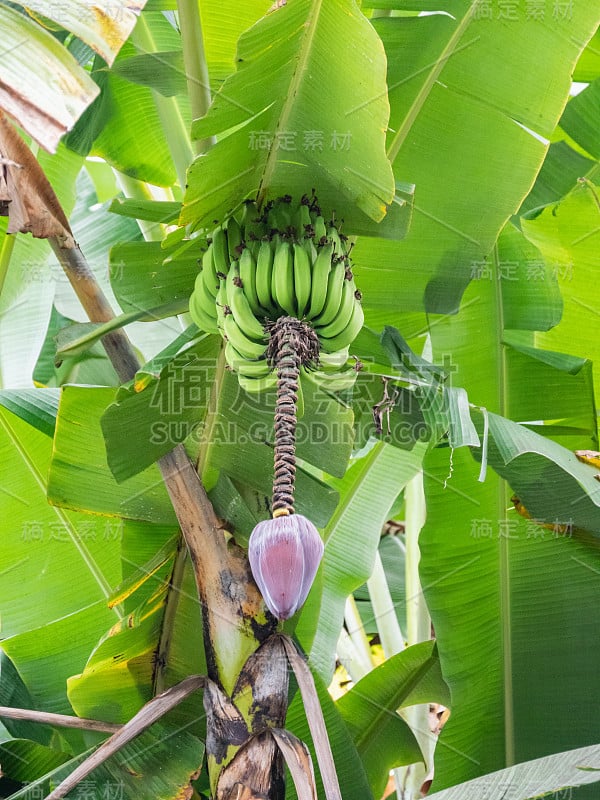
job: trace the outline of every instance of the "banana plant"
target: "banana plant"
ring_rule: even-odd
[[[381,797],[389,770],[412,765],[412,774],[395,772],[398,797],[431,789],[441,798],[514,788],[522,797],[582,785],[573,796],[587,798],[597,771],[593,714],[596,650],[587,633],[596,624],[599,517],[593,356],[581,315],[594,310],[592,269],[597,235],[597,64],[592,40],[600,18],[594,7],[492,10],[466,0],[427,8],[403,1],[174,2],[122,7],[107,3],[93,19],[85,3],[62,10],[41,0],[36,6],[0,5],[10,36],[0,107],[22,127],[22,136],[4,116],[0,125],[0,373],[0,431],[7,456],[1,571],[3,794],[61,797],[84,786],[105,797],[293,797]],[[408,611],[397,615],[389,588],[403,567],[380,536],[392,517],[406,522],[406,586],[394,590]],[[352,688],[334,702],[328,690],[338,659],[356,666]],[[438,737],[429,730],[428,703],[449,707],[450,719]],[[376,667],[365,633],[381,636],[387,660]],[[590,85],[569,101],[572,75]],[[38,63],[53,91],[41,94]]]

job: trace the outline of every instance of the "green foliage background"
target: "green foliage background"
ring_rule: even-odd
[[[164,685],[205,670],[199,607],[191,567],[178,550],[176,518],[154,462],[179,441],[198,462],[213,503],[242,545],[265,510],[272,474],[269,440],[272,398],[248,399],[225,369],[218,340],[191,327],[184,312],[208,229],[251,197],[299,196],[315,187],[326,210],[345,217],[367,322],[352,351],[365,365],[353,396],[306,392],[297,505],[319,525],[327,542],[322,571],[294,628],[316,674],[345,798],[380,796],[388,769],[417,761],[421,741],[395,709],[420,703],[443,702],[452,712],[434,751],[436,792],[518,762],[596,744],[600,499],[595,469],[576,460],[573,450],[597,450],[598,298],[600,71],[597,28],[600,15],[593,4],[574,3],[566,13],[490,15],[476,2],[435,3],[421,16],[422,3],[295,0],[263,18],[271,3],[201,0],[202,54],[176,22],[195,4],[150,0],[139,16],[125,9],[112,39],[74,3],[71,10],[41,0],[31,7],[0,4],[0,23],[8,35],[2,82],[55,118],[46,128],[19,116],[1,93],[0,102],[43,147],[38,158],[70,218],[76,238],[114,307],[133,317],[151,313],[152,321],[134,321],[127,329],[144,365],[132,383],[121,388],[85,317],[44,241],[6,235],[0,218],[0,435],[6,477],[2,494],[0,703],[125,722],[158,690],[154,652],[167,634],[171,642]],[[386,520],[415,514],[405,488],[423,474],[426,521],[419,537],[421,583],[438,645],[411,641],[335,703],[327,695],[349,595],[355,595],[366,632],[382,633],[365,583],[381,557],[401,631],[410,628],[410,597],[399,575],[419,551],[393,552],[380,533]],[[127,797],[177,797],[201,762],[205,729],[196,697],[91,777],[96,794],[122,783]],[[0,729],[3,773],[18,784],[49,788],[97,743],[97,737],[8,721]],[[370,409],[382,398],[382,375],[398,388],[387,437],[376,437]],[[201,119],[191,85],[202,84],[202,56],[215,102]],[[563,762],[549,762],[544,792],[574,780]],[[295,699],[287,723],[301,737],[308,738],[301,704]],[[55,366],[55,336],[60,330],[64,358]],[[527,520],[514,511],[514,493],[531,515]],[[365,732],[380,730],[376,755]],[[310,439],[310,422],[318,422],[323,439]],[[574,798],[594,797],[594,786],[573,793]],[[570,98],[572,79],[586,84]],[[178,612],[168,612],[175,591]]]

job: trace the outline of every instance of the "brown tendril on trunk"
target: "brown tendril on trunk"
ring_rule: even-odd
[[[296,463],[295,457],[298,389],[300,366],[318,363],[319,343],[317,335],[312,327],[306,323],[293,317],[281,317],[267,327],[269,335],[267,357],[270,363],[277,371],[277,393],[274,423],[275,446],[274,453],[274,471],[272,505],[272,513],[275,517],[294,513],[294,498]]]

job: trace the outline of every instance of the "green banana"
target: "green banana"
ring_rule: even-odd
[[[241,226],[243,230],[243,238],[247,245],[251,242],[258,242],[267,232],[266,225],[262,219],[255,202],[253,201],[246,201],[244,205],[241,221]]]
[[[255,260],[258,258],[258,255],[261,244],[261,239],[254,239],[246,241],[246,246],[252,254]]]
[[[242,389],[251,394],[256,394],[271,390],[275,388],[277,384],[277,377],[274,372],[262,378],[249,378],[242,375],[238,375],[238,381]]]
[[[238,352],[245,358],[249,360],[261,359],[266,354],[266,345],[257,342],[249,338],[239,326],[233,314],[226,314],[224,320],[224,331],[227,339]]]
[[[216,324],[217,315],[216,310],[216,299],[211,293],[206,282],[206,276],[204,272],[201,272],[196,279],[194,287],[194,295],[196,296],[198,304],[203,308],[207,315],[214,319]]]
[[[216,318],[209,314],[200,301],[198,294],[195,290],[190,297],[189,306],[189,312],[192,319],[199,329],[209,333],[219,333]]]
[[[217,326],[222,334],[224,330],[225,317],[231,313],[227,304],[226,287],[226,279],[221,277],[219,285],[219,290],[217,294],[216,305]]]
[[[291,226],[291,216],[289,210],[289,204],[285,203],[281,200],[277,200],[269,210],[267,214],[268,225],[269,231],[278,231],[285,232]]]
[[[211,244],[203,255],[202,262],[202,272],[207,287],[213,297],[216,298],[219,285],[219,279],[216,273],[216,269],[213,257],[213,245]]]
[[[254,201],[246,200],[243,204],[240,223],[245,232],[249,229],[251,224],[259,215]]]
[[[327,353],[331,353],[350,346],[362,328],[364,321],[364,313],[360,302],[356,301],[353,306],[352,314],[348,324],[338,335],[328,338],[319,335],[319,339],[322,349]]]
[[[224,275],[228,274],[230,262],[228,250],[227,236],[223,228],[219,225],[213,232],[212,239],[213,256],[216,272]]]
[[[347,347],[331,353],[320,352],[318,366],[321,371],[328,373],[333,373],[341,371],[347,366],[347,362],[349,358],[349,348]]]
[[[294,289],[299,319],[303,317],[306,311],[311,295],[312,276],[311,265],[307,251],[302,245],[294,242],[293,249],[293,271]]]
[[[341,306],[342,300],[342,291],[344,283],[345,270],[345,266],[342,262],[338,262],[332,267],[328,277],[327,290],[326,297],[322,311],[319,316],[314,319],[313,324],[320,327],[327,325],[335,319]]]
[[[337,258],[345,256],[345,250],[343,247],[342,242],[337,229],[335,225],[331,225],[327,230],[327,235],[329,239],[333,242],[334,246],[334,253]]]
[[[303,367],[302,372],[305,377],[322,389],[337,392],[345,391],[352,388],[356,380],[357,375],[356,371],[352,368],[342,372],[331,374],[317,370],[310,370]]]
[[[246,377],[253,378],[259,378],[267,376],[271,371],[268,361],[264,358],[254,360],[250,360],[246,358],[236,350],[232,343],[228,341],[225,347],[225,355],[228,365],[237,373]]]
[[[323,314],[316,319],[313,323],[318,335],[330,338],[335,336],[343,330],[349,322],[353,311],[354,302],[358,302],[355,297],[355,292],[356,288],[353,280],[344,280],[342,274],[341,289],[337,289],[337,270],[341,268],[344,273],[344,265],[340,263],[335,266],[330,275],[329,282],[334,282],[332,291],[338,291],[338,298],[341,293],[341,299],[331,304],[334,310],[337,302],[337,309],[329,314],[327,313],[329,308],[327,300]],[[328,288],[328,301],[329,299],[329,286]]]
[[[230,262],[239,259],[240,255],[240,249],[242,241],[242,231],[238,221],[232,216],[227,220],[226,227],[228,250],[229,258]]]
[[[301,202],[296,211],[294,218],[294,225],[296,229],[296,235],[298,240],[301,241],[307,236],[307,227],[312,228],[312,224],[309,207],[307,203]]]
[[[306,251],[311,265],[315,262],[318,252],[314,242],[312,238],[307,238],[303,241],[302,245]],[[311,268],[312,271],[312,265]]]
[[[263,240],[260,245],[257,257],[256,278],[256,284],[257,296],[260,304],[266,311],[274,311],[274,304],[272,299],[271,290],[274,255],[273,247],[269,241]]]
[[[266,312],[261,308],[256,289],[256,261],[249,247],[245,247],[241,254],[239,261],[239,272],[242,283],[242,287],[254,315],[258,317],[264,317]]]
[[[331,263],[333,252],[333,244],[327,243],[320,248],[318,252],[317,257],[313,263],[310,304],[307,316],[309,320],[315,318],[322,312],[327,295],[328,283],[328,279],[331,268]]]
[[[291,316],[296,316],[294,285],[294,276],[293,272],[294,266],[291,246],[286,240],[280,240],[276,245],[273,267],[272,282],[272,295],[278,307]]]
[[[283,314],[309,320],[318,335],[321,351],[318,365],[304,367],[298,391],[297,416],[303,413],[303,382],[305,378],[328,390],[341,391],[351,388],[356,379],[356,371],[350,366],[348,349],[363,325],[364,315],[352,274],[344,237],[340,235],[335,221],[326,222],[315,199],[304,196],[299,204],[292,206],[284,197],[268,205],[265,213],[259,214],[255,201],[246,201],[237,215],[216,227],[212,234],[212,241],[202,257],[202,270],[196,280],[189,307],[192,318],[199,328],[211,333],[221,333],[225,341],[225,357],[230,368],[235,371],[242,388],[253,394],[276,387],[277,375],[266,358],[268,335],[263,324]],[[278,231],[271,240],[266,235],[269,230]]]
[[[232,262],[226,281],[227,297],[227,303],[238,325],[247,337],[260,341],[264,340],[265,336],[265,332],[263,326],[255,317],[247,297],[244,291],[240,277],[238,262]]]
[[[321,215],[317,215],[315,219],[313,225],[314,225],[315,233],[314,238],[317,243],[321,241],[324,237],[327,238],[327,230],[324,219]]]

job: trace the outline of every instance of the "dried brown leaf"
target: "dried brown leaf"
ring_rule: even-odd
[[[107,0],[103,2],[78,3],[72,12],[70,7],[66,10],[59,4],[53,6],[42,0],[28,0],[27,5],[29,12],[36,12],[53,20],[85,42],[111,66],[120,49],[131,33],[147,0]]]
[[[57,800],[64,797],[88,776],[91,772],[157,721],[192,693],[205,686],[207,680],[202,676],[191,676],[152,699],[128,722],[116,733],[107,740],[88,758],[84,761],[47,796],[44,800]]]
[[[240,784],[235,784],[233,788],[229,792],[226,798],[224,796],[221,800],[268,800],[268,795],[260,794],[260,795],[255,792],[248,786]]]
[[[269,797],[274,774],[281,774],[281,770],[276,763],[280,758],[276,744],[268,730],[254,736],[243,745],[228,765],[224,768],[219,777],[216,794],[217,800],[250,800],[254,798],[258,800],[263,800]]]
[[[243,695],[249,693],[252,717],[253,732],[258,732],[266,727],[284,727],[287,709],[289,677],[287,656],[279,636],[271,636],[249,657],[240,674],[233,693],[235,703]]]
[[[315,779],[311,756],[305,744],[299,739],[288,731],[280,729],[272,729],[271,733],[284,757],[295,785],[298,800],[317,800],[317,795]]]
[[[301,694],[309,727],[311,732],[327,800],[342,800],[340,788],[322,711],[313,677],[304,656],[299,652],[294,642],[287,635],[280,635],[290,663],[295,674]]]
[[[43,724],[53,725],[78,729],[83,730],[92,730],[100,732],[115,733],[121,729],[122,725],[87,719],[72,716],[34,710],[19,708],[0,706],[0,718],[31,721]]]
[[[0,214],[9,217],[8,233],[30,233],[37,238],[57,238],[63,246],[74,247],[74,242],[67,218],[50,184],[36,159],[27,145],[4,114],[0,111]]]
[[[220,688],[217,684],[209,680],[206,683],[203,700],[207,719],[207,733],[206,748],[207,754],[213,757],[217,763],[221,763],[225,758],[229,747],[242,745],[250,736],[245,720],[234,704]]]

